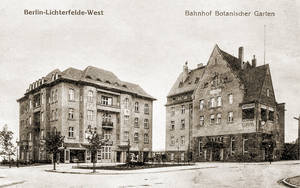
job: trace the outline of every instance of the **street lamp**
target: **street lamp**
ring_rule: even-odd
[[[297,148],[298,154],[298,160],[300,160],[300,114],[298,118],[294,117],[294,120],[295,118],[298,122],[298,150]]]

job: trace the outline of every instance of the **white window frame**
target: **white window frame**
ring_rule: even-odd
[[[181,122],[181,128],[182,130],[185,129],[185,119],[182,119]]]
[[[139,112],[139,102],[135,102],[135,112]]]
[[[233,104],[233,94],[229,94],[228,97],[229,104]]]
[[[210,124],[214,124],[215,122],[215,116],[216,115],[212,114],[210,116]]]
[[[69,101],[74,101],[75,99],[75,93],[74,89],[70,88],[69,89]]]
[[[216,103],[215,98],[210,98],[210,107],[212,108],[216,107]]]
[[[69,108],[68,115],[68,119],[74,119],[74,109],[73,108]]]
[[[220,113],[218,113],[216,119],[216,123],[219,124],[221,123],[222,118],[222,114]]]
[[[200,100],[199,106],[199,110],[203,110],[204,108],[204,100],[202,100],[204,99]]]
[[[140,133],[136,132],[134,134],[134,142],[139,142],[139,134]]]
[[[93,110],[88,110],[87,113],[87,120],[88,120],[92,121],[93,119]]]
[[[71,125],[68,129],[68,137],[70,138],[74,138],[74,127],[71,127]]]
[[[219,96],[217,98],[217,105],[218,107],[222,106],[222,98],[223,97]]]
[[[148,133],[145,133],[144,136],[144,143],[147,144],[149,143],[149,137]]]
[[[248,152],[248,150],[245,150],[245,143],[250,139],[246,138],[243,138],[243,154],[249,153]]]
[[[204,126],[204,116],[200,116],[199,121],[200,119],[199,124],[200,122],[200,126]]]
[[[181,105],[181,114],[185,114],[185,105]]]
[[[149,119],[145,118],[147,119],[144,119],[144,129],[149,129]]]
[[[234,118],[233,113],[232,111],[230,112],[228,112],[228,122],[230,122],[230,123],[234,121],[234,120],[233,116]]]
[[[88,102],[93,102],[93,98],[94,94],[92,93],[95,93],[91,90],[89,90],[88,93]]]
[[[134,127],[139,127],[139,119],[140,118],[136,117],[134,119]]]
[[[149,110],[149,104],[147,102],[144,106],[144,114],[149,114],[150,113]]]

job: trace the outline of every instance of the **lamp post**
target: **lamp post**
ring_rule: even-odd
[[[293,118],[296,119],[298,122],[298,150],[297,148],[298,154],[298,160],[300,160],[300,114],[298,118],[296,117]]]

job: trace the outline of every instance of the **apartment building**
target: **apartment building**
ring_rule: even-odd
[[[257,61],[254,55],[251,64],[244,60],[244,50],[241,46],[238,51],[238,58],[223,51],[216,45],[213,50],[206,66],[199,64],[196,69],[189,70],[186,64],[167,97],[166,112],[166,148],[169,160],[219,161],[235,161],[239,160],[256,161],[260,161],[269,159],[280,160],[284,142],[284,119],[285,103],[277,103],[272,82],[270,69],[268,63],[257,67]],[[184,130],[180,129],[182,122],[189,122]],[[189,138],[184,145],[179,141],[186,136]],[[183,107],[188,108],[188,113],[182,113]],[[189,158],[183,158],[189,154]]]
[[[45,146],[45,139],[48,134],[53,131],[60,132],[64,137],[64,144],[59,155],[60,161],[66,163],[78,161],[83,162],[90,162],[93,157],[85,147],[89,144],[87,138],[91,130],[98,133],[108,140],[101,150],[97,152],[97,162],[125,162],[127,149],[145,159],[151,154],[152,148],[152,111],[154,98],[145,92],[139,85],[122,81],[111,72],[95,67],[89,66],[83,70],[79,70],[74,68],[69,68],[63,71],[57,69],[52,71],[47,75],[30,84],[23,97],[17,100],[19,102],[20,110],[19,115],[20,119],[19,134],[20,160],[31,161],[38,161],[49,160],[50,156],[46,153]]]

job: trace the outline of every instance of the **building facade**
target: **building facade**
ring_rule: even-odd
[[[243,60],[244,52],[243,47],[239,47],[239,57],[235,57],[223,51],[216,44],[206,66],[200,65],[194,70],[189,70],[185,64],[183,71],[172,88],[167,98],[166,111],[167,115],[166,122],[166,148],[169,160],[174,160],[174,155],[179,160],[210,161],[261,161],[269,159],[275,160],[279,160],[283,151],[284,141],[284,118],[285,104],[276,102],[269,65],[256,66],[255,55],[251,64]],[[187,143],[176,152],[176,147],[180,148],[180,144],[176,144],[184,134],[188,134],[189,139]],[[186,116],[178,115],[181,106],[189,106],[189,110]],[[184,132],[179,128],[182,121],[188,121],[189,125]],[[183,158],[182,155],[189,155],[189,158]]]
[[[64,142],[59,157],[61,162],[90,162],[93,157],[86,148],[90,131],[95,131],[104,137],[107,141],[100,151],[97,152],[97,162],[125,162],[126,158],[126,153],[129,147],[130,152],[140,156],[145,160],[150,155],[152,148],[152,111],[154,98],[148,94],[138,85],[119,80],[113,73],[99,68],[89,66],[85,70],[80,70],[73,68],[69,68],[62,72],[57,69],[51,72],[46,76],[31,84],[22,98],[18,99],[20,110],[19,142],[20,160],[31,161],[40,161],[49,160],[50,156],[46,153],[45,146],[45,138],[50,132],[57,131],[64,137]]]

